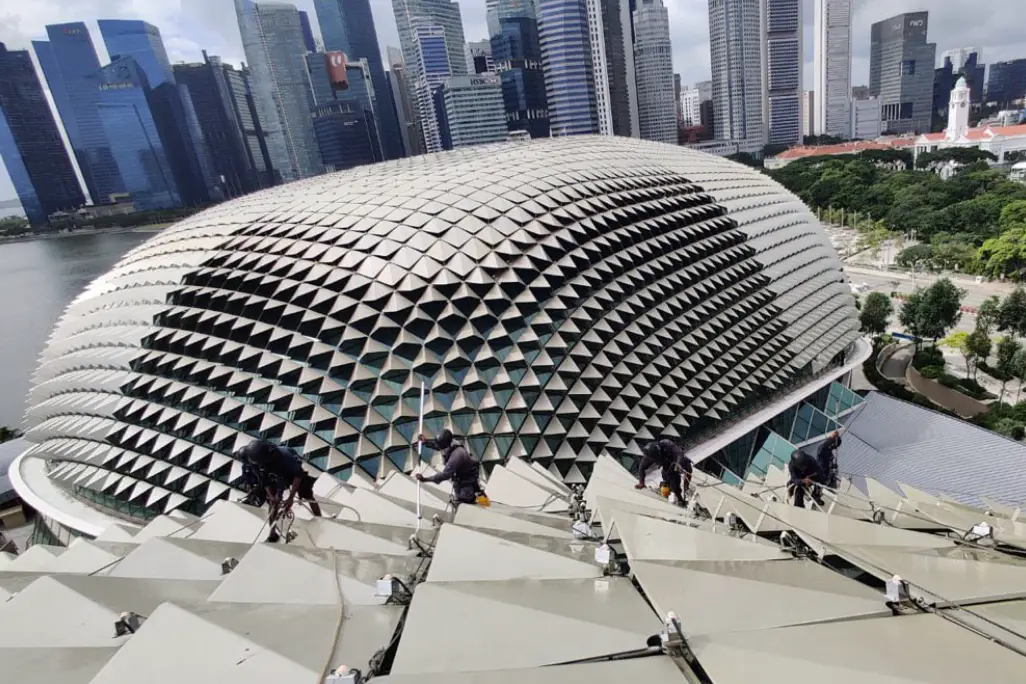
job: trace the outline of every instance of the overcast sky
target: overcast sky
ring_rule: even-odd
[[[105,55],[95,20],[102,18],[143,19],[159,27],[172,62],[199,61],[201,48],[235,63],[245,61],[232,0],[3,0],[0,4],[0,39],[11,49],[29,48],[31,39],[45,38],[46,24],[87,20],[102,61]],[[938,44],[938,57],[943,50],[967,46],[981,47],[985,63],[1026,56],[1026,46],[1020,20],[1022,0],[885,0],[856,0],[853,33],[853,85],[868,83],[869,24],[905,11],[930,10],[929,38]],[[669,12],[675,71],[681,74],[685,84],[709,78],[708,0],[664,0]],[[461,6],[466,40],[486,39],[485,0],[461,0]],[[382,52],[388,45],[399,46],[390,0],[371,0]],[[803,0],[805,27],[805,88],[811,88],[813,0]],[[0,200],[15,197],[14,189],[0,163]],[[315,33],[318,32],[312,0],[294,0],[294,4],[310,13]]]

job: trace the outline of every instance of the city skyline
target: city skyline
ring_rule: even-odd
[[[76,17],[58,7],[54,0],[43,0],[17,9],[0,20],[0,37],[13,49],[27,48],[32,39],[45,36],[45,24],[82,20],[93,35],[102,64],[108,63],[96,21],[100,19],[137,19],[152,23],[162,31],[171,63],[201,62],[201,49],[221,56],[226,63],[238,65],[245,61],[241,39],[234,21],[223,22],[224,17],[235,19],[231,0],[219,2],[183,0],[174,8],[152,7],[145,3],[82,0],[75,8]],[[685,86],[709,77],[708,0],[676,0],[666,3],[669,16],[674,72],[679,73]],[[967,28],[959,25],[959,12],[947,8],[931,12],[930,40],[938,45],[938,52],[968,45],[979,45],[990,63],[1019,57],[1017,41],[1000,25],[983,24],[994,29],[982,34],[979,26]],[[923,9],[920,3],[912,0],[853,0],[852,85],[868,82],[869,25],[898,12]],[[389,0],[370,0],[381,52],[399,44],[392,4]],[[466,41],[484,40],[489,37],[485,18],[486,2],[460,2]],[[813,82],[813,0],[802,0],[803,46],[803,81],[807,89]],[[314,0],[294,0],[292,4],[309,14],[315,36],[320,42],[321,34],[316,17]],[[13,187],[5,171],[0,166],[0,200],[14,197]]]

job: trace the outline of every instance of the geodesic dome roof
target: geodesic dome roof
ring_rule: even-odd
[[[587,136],[485,146],[373,165],[281,186],[217,206],[177,224],[133,251],[75,300],[57,325],[38,367],[28,413],[29,458],[46,459],[51,480],[81,497],[137,516],[181,508],[196,513],[231,493],[242,473],[231,452],[256,435],[295,446],[312,466],[344,477],[353,472],[374,476],[413,468],[422,381],[426,385],[425,433],[451,427],[486,466],[517,456],[538,461],[569,481],[584,481],[599,454],[630,458],[653,436],[695,440],[825,366],[859,336],[854,302],[834,251],[814,217],[798,199],[755,169],[682,148],[624,138]]]

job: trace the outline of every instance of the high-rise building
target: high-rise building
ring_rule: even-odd
[[[761,0],[709,0],[710,47],[712,71],[714,137],[721,140],[746,141],[765,141],[762,101],[762,69],[761,46],[762,37]]]
[[[48,41],[34,41],[33,45],[86,186],[86,190],[94,204],[107,204],[126,190],[112,152],[105,128],[99,118],[97,103],[99,95],[95,82],[88,80],[100,70],[100,64],[91,37],[83,22],[47,25]]]
[[[0,41],[0,157],[10,176],[26,215],[32,225],[45,223],[49,215],[59,211],[74,210],[86,202],[61,136],[28,51],[10,51]]]
[[[977,63],[982,61],[982,53],[980,49],[975,47],[964,47],[944,51],[940,57],[942,65],[946,59],[951,62],[953,69],[956,73],[962,69],[971,55],[975,55]]]
[[[1014,102],[1026,99],[1026,59],[1016,59],[1016,60],[992,63],[989,68],[985,98],[987,102],[995,103],[1002,108],[1008,108]]]
[[[773,145],[792,145],[801,142],[801,105],[803,58],[802,43],[802,0],[763,0],[763,35],[762,46],[764,71],[762,81],[763,118],[766,131],[766,143]]]
[[[151,91],[143,67],[131,56],[119,57],[87,78],[98,93],[96,104],[100,120],[108,137],[112,142],[111,148],[127,193],[136,209],[150,210],[180,206],[182,202],[171,163],[150,106]]]
[[[471,41],[466,44],[466,55],[468,71],[469,74],[479,74],[495,72],[495,68],[493,58],[490,40],[483,40],[481,41]]]
[[[851,113],[852,118],[851,125],[850,138],[854,140],[874,140],[882,134],[881,119],[881,104],[879,99],[875,98],[852,100]]]
[[[255,118],[245,98],[246,83],[241,83],[242,97],[238,98],[234,91],[236,79],[242,81],[241,74],[231,66],[223,64],[217,57],[208,57],[204,51],[202,63],[173,65],[175,79],[179,86],[188,88],[200,131],[210,154],[215,177],[224,197],[234,197],[257,190],[263,185],[258,170],[262,155],[257,140],[256,159],[250,146],[242,112],[248,113],[248,121],[253,122]]]
[[[881,101],[881,113],[884,131],[893,133],[930,132],[933,100],[933,82],[936,45],[927,42],[928,12],[917,12],[898,15],[871,25],[870,92]]]
[[[698,90],[700,102],[712,101],[713,97],[713,89],[711,80],[697,82],[694,87]]]
[[[589,32],[588,0],[537,0],[536,5],[542,61],[552,136],[598,133],[600,129],[596,101],[596,89]]]
[[[362,107],[356,99],[340,99],[317,105],[311,113],[322,159],[329,172],[338,171],[373,163],[381,159],[381,153],[373,115]]]
[[[490,0],[488,7],[487,22],[489,27],[492,59],[501,81],[507,127],[510,132],[525,132],[533,138],[548,137],[550,133],[550,123],[536,11],[535,0]]]
[[[375,104],[375,123],[384,154],[386,159],[397,159],[407,153],[400,130],[400,125],[382,58],[373,16],[369,0],[315,0],[314,4],[320,27],[325,51],[342,51],[350,62],[366,60],[373,85]]]
[[[304,44],[305,49],[309,52],[317,52],[317,47],[314,38],[311,24],[309,16],[306,11],[299,11],[300,21]]]
[[[391,94],[396,107],[396,112],[399,123],[401,136],[405,150],[410,156],[423,154],[422,137],[420,132],[418,110],[411,96],[413,87],[408,80],[408,75],[400,49],[388,46],[389,70],[388,75]]]
[[[213,166],[207,146],[198,129],[198,118],[188,93],[183,93],[177,84],[159,29],[153,25],[139,20],[99,20],[98,24],[107,51],[113,61],[126,57],[132,57],[144,73],[146,80],[144,85],[152,116],[163,144],[163,152],[170,165],[181,202],[187,205],[196,205],[220,198],[221,190],[212,170]],[[116,148],[120,141],[116,137],[111,139],[112,147]]]
[[[496,75],[486,73],[449,78],[436,90],[438,123],[443,149],[451,149],[504,141],[508,134],[500,79]]]
[[[677,144],[677,106],[674,97],[675,90],[668,13],[661,0],[638,0],[637,8],[633,13],[635,63],[638,99],[639,133],[641,138],[672,144]]]
[[[852,0],[814,0],[814,77],[813,90],[815,97],[814,134],[847,137],[850,128],[852,39]]]
[[[677,106],[677,115],[678,123],[679,125],[682,114],[680,107],[681,105],[681,98],[682,86],[681,75],[678,73],[674,73],[674,99]]]
[[[682,90],[680,96],[681,126],[692,127],[701,125],[701,94],[697,87],[689,87]]]
[[[873,97],[871,92],[869,86],[863,86],[853,86],[851,89],[851,100],[861,100]]]
[[[802,109],[802,137],[816,135],[816,100],[815,91],[807,90],[803,92],[801,101]]]
[[[421,26],[433,26],[440,30],[445,39],[447,58],[453,77],[468,74],[465,50],[465,41],[460,6],[455,0],[392,0],[393,6],[404,62],[409,69],[418,63],[419,48],[416,39],[417,28]],[[421,75],[416,74],[415,82]]]
[[[313,97],[306,62],[306,53],[298,11],[293,5],[282,3],[258,3],[251,0],[235,0],[244,50],[252,73],[251,84],[272,163],[284,182],[316,175],[323,172],[310,112],[313,106]]]
[[[436,90],[449,78],[453,76],[447,45],[445,28],[439,26],[425,25],[416,27],[415,40],[418,50],[417,72],[419,76],[414,87],[417,98],[417,107],[424,150],[429,153],[444,150],[438,123],[439,119],[436,104]],[[462,63],[465,68],[465,59]]]
[[[595,98],[599,124],[599,132],[604,135],[617,135],[638,137],[640,132],[636,64],[632,9],[635,5],[635,0],[587,0],[589,33],[595,89]]]

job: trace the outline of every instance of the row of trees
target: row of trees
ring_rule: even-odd
[[[948,181],[932,171],[912,168],[912,154],[903,150],[870,150],[855,155],[812,157],[796,161],[768,173],[812,207],[823,212],[844,211],[846,216],[858,215],[862,230],[877,230],[914,237],[924,244],[902,253],[900,260],[907,265],[917,264],[919,268],[949,269],[1022,279],[1026,277],[1026,185],[1008,180],[1006,172],[988,166],[989,153],[971,149],[949,149],[921,157],[918,163],[932,169],[949,160],[966,165]]]

